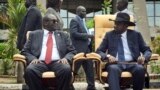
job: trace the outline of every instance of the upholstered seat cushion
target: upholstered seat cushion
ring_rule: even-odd
[[[122,71],[121,77],[125,78],[130,77],[132,77],[132,74],[130,72],[124,71],[123,73]],[[107,77],[108,76],[108,72],[102,72],[101,76],[103,77]]]
[[[55,78],[56,77],[54,72],[50,71],[48,71],[43,73],[42,74],[42,78]]]

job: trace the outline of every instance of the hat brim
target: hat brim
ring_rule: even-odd
[[[109,19],[109,21],[112,21],[117,22],[115,21],[120,22],[127,22],[125,23],[129,25],[127,26],[136,26],[134,22],[127,21],[123,21],[117,20]]]

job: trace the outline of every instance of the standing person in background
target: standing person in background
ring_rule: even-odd
[[[59,26],[60,30],[63,30],[63,26],[64,24],[62,18],[60,16],[60,11],[63,0],[47,0],[47,5],[46,6],[47,10],[46,14],[50,13],[55,15],[58,19],[58,23],[60,27]]]
[[[17,48],[21,51],[26,41],[26,37],[27,31],[32,31],[38,29],[42,29],[42,16],[40,11],[36,6],[36,0],[26,0],[25,5],[26,9],[27,7],[27,11],[26,15],[25,15],[21,25],[20,29],[18,33],[17,42]]]
[[[115,15],[118,15],[116,14],[121,12],[122,13],[127,13],[128,15],[132,15],[134,19],[135,25],[136,23],[136,17],[135,17],[133,12],[132,12],[127,9],[128,7],[128,0],[118,0],[117,3],[116,7],[117,7],[118,12],[116,12]],[[138,30],[138,28],[136,24],[134,27],[134,30]]]
[[[91,39],[95,36],[90,34],[89,33],[89,32],[87,28],[86,27],[84,19],[86,15],[86,8],[82,6],[78,6],[76,10],[76,15],[77,13],[76,17],[71,20],[70,25],[70,34],[72,42],[76,49],[78,53],[85,52],[83,53],[87,53],[91,52]],[[75,73],[77,73],[80,68],[81,64],[82,65],[86,75],[86,79],[88,84],[87,90],[95,90],[94,75],[93,62],[90,60],[83,60],[85,61],[80,61],[76,63],[75,68]]]
[[[122,13],[126,13],[130,15],[133,15],[133,12],[132,12],[127,9],[128,7],[128,0],[118,0],[117,3],[116,7],[117,7],[118,12],[114,13],[116,14],[120,12]]]

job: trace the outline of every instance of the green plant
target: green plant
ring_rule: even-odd
[[[21,23],[22,20],[26,11],[24,4],[24,0],[8,0],[7,11],[6,13],[1,13],[0,16],[0,22],[3,23],[9,27],[8,29],[9,31],[8,36],[7,45],[5,49],[4,54],[5,54],[7,58],[11,59],[13,55],[14,54],[18,52],[18,50],[16,48],[16,42],[17,38],[16,40],[17,33],[20,27]]]
[[[0,58],[3,59],[7,57],[3,54],[3,53],[5,49],[5,47],[8,45],[5,43],[0,43]]]
[[[151,72],[156,74],[160,74],[160,62],[150,62],[151,70]]]
[[[1,65],[2,63],[1,67],[2,65],[1,69],[3,70],[3,74],[6,74],[4,75],[8,74],[8,70],[12,68],[13,65],[11,65],[12,61],[12,58],[14,54],[18,52],[18,50],[16,48],[16,42],[17,38],[16,40],[18,30],[19,30],[22,20],[25,14],[26,10],[24,3],[24,0],[7,0],[8,2],[6,10],[7,8],[7,12],[5,13],[0,13],[0,23],[2,23],[8,26],[9,33],[8,34],[8,39],[4,48],[2,49],[4,49],[2,53],[2,57],[3,56],[1,60],[2,60]]]
[[[155,37],[153,41],[151,41],[151,45],[152,53],[155,53],[160,54],[160,36],[156,36],[158,37]],[[151,72],[156,74],[160,74],[160,61],[155,61],[157,62],[150,62],[151,70]]]
[[[112,8],[111,1],[113,0],[104,0],[103,4],[102,5],[103,14],[110,14],[111,12],[111,6]]]
[[[87,20],[86,24],[87,28],[94,28],[94,20],[92,19],[88,19],[90,20]]]
[[[151,40],[151,46],[153,54],[154,53],[160,54],[160,36],[158,36],[156,37],[155,38],[152,42]]]

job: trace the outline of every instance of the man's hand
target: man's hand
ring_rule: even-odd
[[[58,61],[58,63],[69,64],[67,59],[65,58],[61,59]]]
[[[140,64],[144,64],[145,58],[144,56],[139,56],[137,61],[139,65]]]
[[[89,35],[89,38],[92,38],[90,39],[94,38],[94,35]]]
[[[110,63],[116,63],[117,61],[115,57],[111,55],[107,55],[108,61]]]
[[[36,59],[35,59],[33,60],[32,60],[30,64],[35,64],[42,63],[40,60]]]

